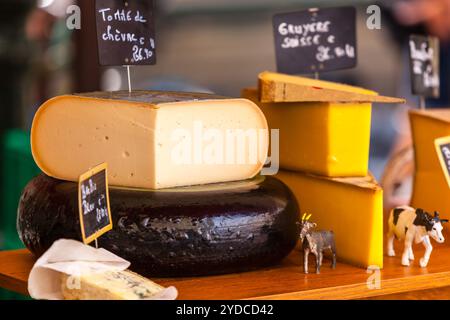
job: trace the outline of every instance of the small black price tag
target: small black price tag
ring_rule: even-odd
[[[83,242],[87,244],[98,238],[103,234],[112,229],[112,222],[109,202],[109,198],[107,174],[107,164],[104,163],[91,169],[79,177],[79,210],[80,220]]]
[[[435,140],[435,145],[439,160],[441,165],[447,182],[450,189],[450,136],[445,137],[441,138]]]
[[[439,96],[440,85],[439,72],[439,40],[435,37],[415,35],[411,35],[409,39],[410,66],[411,82],[412,90],[413,94],[428,97],[438,98]]]
[[[273,25],[277,66],[279,72],[290,74],[321,72],[355,67],[357,62],[356,41],[356,10],[352,7],[336,7],[338,8],[312,9],[296,12],[278,14],[273,17]]]
[[[99,63],[104,66],[119,65],[152,65],[156,63],[154,22],[153,11],[153,0],[96,0],[96,22]]]

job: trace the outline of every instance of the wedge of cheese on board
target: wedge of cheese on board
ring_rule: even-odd
[[[415,171],[411,206],[418,208],[422,208],[430,212],[438,211],[442,218],[450,218],[450,189],[447,182],[435,148],[435,140],[446,136],[450,136],[450,109],[435,109],[433,110],[415,110],[409,112],[415,155]]]
[[[95,273],[83,274],[79,276],[70,276],[62,273],[61,280],[61,291],[65,300],[133,300],[150,299],[165,289],[163,287],[137,274],[127,270],[123,271],[108,271]]]
[[[244,89],[242,96],[252,100],[260,106],[264,113],[271,129],[280,129],[280,166],[285,169],[303,171],[331,177],[364,176],[368,175],[368,168],[372,102],[396,103],[405,102],[401,99],[379,96],[376,92],[362,88],[331,82],[269,72],[264,72],[259,75],[259,89]]]
[[[279,145],[279,157],[280,167],[284,169],[303,171],[331,177],[358,176],[366,176],[368,171],[371,119],[371,103],[347,103],[343,104],[330,102],[303,102],[281,103],[263,103],[258,101],[258,89],[243,89],[242,97],[249,99],[258,104],[265,115],[271,129],[279,129],[280,140]]]
[[[259,74],[259,84],[260,100],[263,102],[304,102],[308,101],[313,102],[339,102],[370,103],[374,102],[385,103],[405,103],[404,99],[381,96],[374,91],[358,87],[333,82],[271,72],[266,71]]]
[[[383,191],[372,176],[356,178],[327,178],[309,174],[285,171],[280,171],[276,176],[288,185],[301,205],[301,211],[312,215],[310,220],[316,222],[319,230],[334,230],[338,259],[357,266],[364,267],[375,265],[381,268],[383,264]]]
[[[258,173],[266,160],[268,143],[267,123],[263,114],[255,104],[245,99],[228,99],[206,94],[147,91],[135,91],[131,93],[125,92],[105,92],[60,96],[49,100],[40,107],[33,121],[31,138],[33,157],[42,171],[52,177],[77,182],[78,176],[92,167],[104,162],[108,163],[109,183],[112,185],[156,189],[198,184],[239,180],[250,178]]]

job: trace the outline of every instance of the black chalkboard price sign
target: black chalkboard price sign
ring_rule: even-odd
[[[429,97],[438,98],[439,96],[440,85],[439,72],[439,40],[435,37],[416,35],[410,35],[409,40],[410,68],[412,92],[417,95],[425,97]]]
[[[354,7],[339,7],[335,8],[318,9],[316,8],[303,11],[277,14],[273,18],[273,26],[277,67],[278,72],[292,74],[321,72],[355,67],[357,62],[356,41],[356,12]]]
[[[450,189],[450,136],[449,136],[447,137],[440,138],[435,140],[435,145],[439,160],[441,165],[447,182]]]
[[[107,164],[104,163],[91,169],[79,177],[79,210],[80,220],[83,242],[87,244],[98,238],[103,234],[112,229],[112,222],[109,202],[109,198],[107,174]]]
[[[95,0],[96,14],[97,41],[98,47],[99,63],[104,66],[119,65],[152,65],[156,63],[154,22],[153,11],[153,0]]]

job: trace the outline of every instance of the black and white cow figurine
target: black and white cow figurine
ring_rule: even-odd
[[[308,221],[311,215],[308,215],[305,219],[305,213],[302,218],[302,221],[297,223],[300,228],[300,239],[302,243],[302,247],[304,255],[304,273],[308,273],[308,260],[310,252],[314,254],[316,259],[316,273],[319,274],[322,263],[323,255],[323,251],[327,249],[331,250],[332,256],[332,262],[331,266],[333,270],[336,266],[336,249],[333,231],[312,231],[318,224]]]
[[[417,209],[407,206],[402,206],[391,210],[388,222],[389,228],[387,236],[387,252],[388,256],[395,256],[393,244],[394,238],[404,241],[404,249],[402,257],[402,265],[406,266],[410,266],[410,260],[414,260],[414,256],[412,248],[412,243],[422,243],[425,247],[425,254],[420,260],[420,267],[426,267],[432,251],[430,236],[439,243],[443,243],[445,239],[442,233],[443,228],[442,224],[449,221],[446,219],[440,219],[439,213],[435,211],[433,216],[421,209]]]

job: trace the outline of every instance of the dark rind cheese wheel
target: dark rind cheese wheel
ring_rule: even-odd
[[[136,189],[110,188],[110,198],[113,223],[113,229],[98,239],[98,245],[130,261],[131,265],[130,269],[146,276],[196,276],[246,271],[277,263],[293,249],[299,236],[296,224],[299,213],[299,209],[295,199],[287,186],[275,178],[259,176],[253,179],[236,182],[168,189],[155,191]],[[79,222],[77,184],[51,178],[42,174],[34,179],[26,186],[19,204],[17,225],[20,237],[26,246],[38,256],[47,250],[56,239],[65,238],[81,240],[81,234]]]

